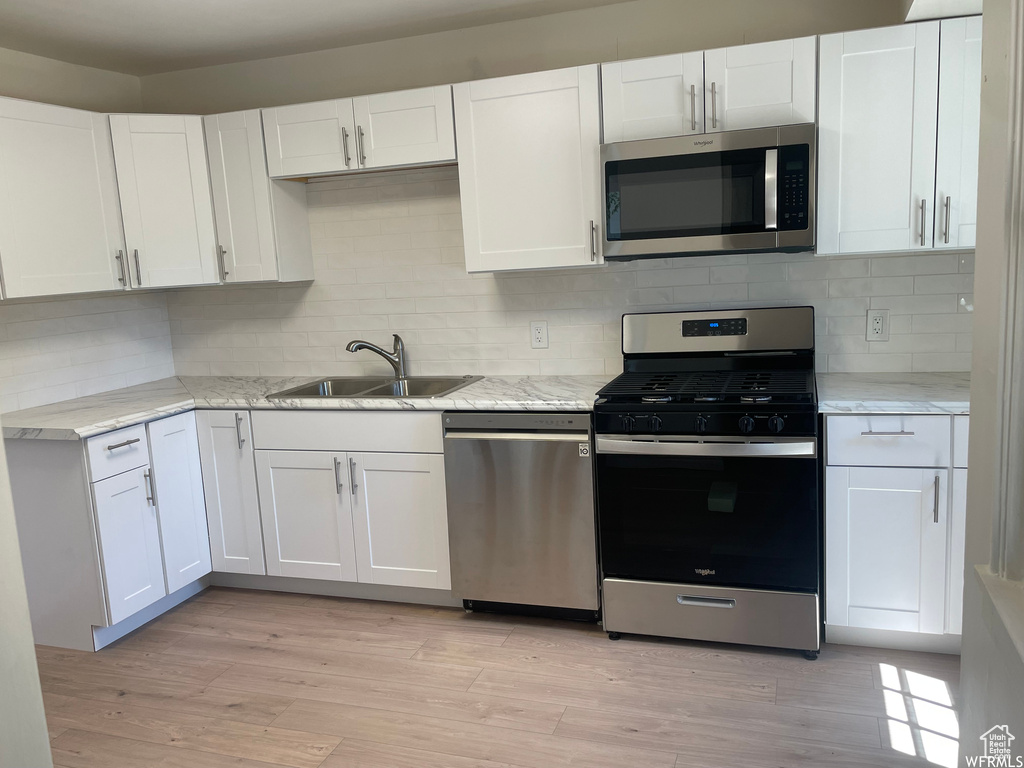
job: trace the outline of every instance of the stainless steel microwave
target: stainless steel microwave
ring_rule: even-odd
[[[601,146],[604,209],[603,252],[607,260],[630,260],[639,258],[753,251],[795,252],[812,250],[815,245],[815,126],[811,123],[770,128],[623,142]]]

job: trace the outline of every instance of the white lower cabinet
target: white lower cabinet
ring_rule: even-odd
[[[353,538],[351,495],[343,476],[349,472],[345,454],[316,451],[273,451],[261,450],[256,452],[257,479],[262,509],[263,534],[269,575],[298,577],[342,581],[355,581],[357,577],[355,550]]]
[[[149,446],[153,470],[151,478],[153,494],[157,508],[166,590],[171,593],[211,572],[211,553],[195,416],[194,412],[187,412],[153,422],[148,425]]]
[[[943,634],[945,627],[948,470],[862,467],[828,467],[826,475],[826,494],[828,514],[826,559],[827,621],[829,625]]]
[[[401,586],[447,589],[451,588],[443,454],[362,453],[348,455],[353,476],[356,480],[352,493],[358,581]]]
[[[966,505],[966,448],[967,418],[932,415],[857,415],[830,416],[826,418],[825,533],[826,640],[955,652],[961,625]]]
[[[150,467],[144,466],[93,483],[97,528],[106,598],[111,624],[115,624],[158,600],[166,594],[157,513],[152,497]]]
[[[202,471],[209,525],[213,571],[249,574],[265,574],[259,500],[256,486],[255,463],[249,411],[197,411],[197,422]]]

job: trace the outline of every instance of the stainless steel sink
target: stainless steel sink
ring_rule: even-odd
[[[424,398],[441,397],[477,381],[483,377],[409,377],[405,379],[395,379],[383,385],[362,393],[362,397],[386,397],[401,398],[405,397]]]
[[[387,398],[430,398],[444,396],[481,379],[480,375],[464,377],[410,377],[403,379],[398,379],[383,377],[347,377],[322,380],[281,392],[269,395],[267,399],[304,398],[339,398],[362,397]]]

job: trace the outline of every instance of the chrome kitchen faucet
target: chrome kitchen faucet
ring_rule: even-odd
[[[376,353],[381,356],[391,364],[395,372],[396,377],[400,380],[406,379],[406,363],[404,342],[398,334],[393,334],[394,340],[393,352],[391,353],[372,343],[362,340],[354,340],[349,343],[346,348],[348,352],[356,352],[365,349]]]

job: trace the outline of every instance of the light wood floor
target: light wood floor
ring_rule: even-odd
[[[826,645],[818,661],[805,661],[798,653],[693,642],[629,638],[614,643],[595,625],[466,613],[460,610],[240,590],[210,589],[116,644],[95,654],[39,646],[38,658],[55,764],[64,768],[222,768],[560,768],[747,768],[791,766],[932,766],[923,756],[942,737],[923,727],[950,731],[946,692],[956,695],[958,657]],[[889,745],[891,738],[922,757],[909,757]]]

